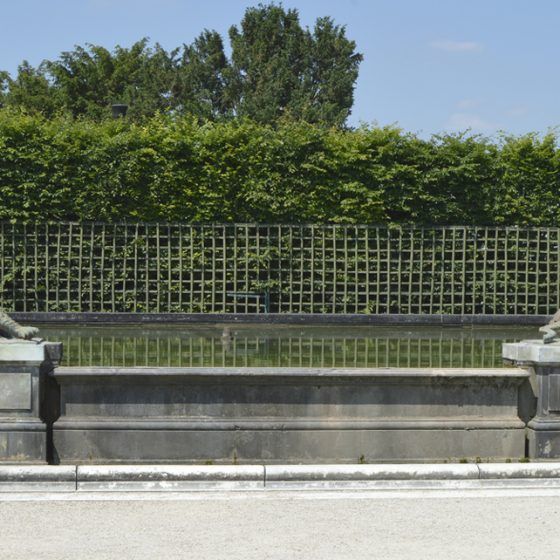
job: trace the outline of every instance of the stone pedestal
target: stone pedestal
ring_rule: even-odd
[[[47,380],[48,376],[61,359],[62,347],[61,343],[48,343],[38,339],[27,341],[15,339],[0,339],[0,463],[45,463],[47,459],[47,425],[49,414],[45,407]]]
[[[507,343],[503,345],[503,358],[521,367],[529,368],[531,383],[536,400],[536,408],[534,417],[529,421],[527,431],[529,447],[528,454],[530,459],[560,459],[560,342],[544,344],[542,340],[526,340],[518,343]]]

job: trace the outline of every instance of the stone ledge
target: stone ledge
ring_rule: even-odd
[[[128,490],[157,491],[200,490],[215,490],[236,489],[241,490],[261,488],[264,486],[264,467],[260,465],[228,466],[206,466],[160,465],[142,466],[116,465],[118,466],[77,466],[77,490],[95,491]]]
[[[49,342],[39,338],[35,338],[30,340],[12,339],[8,339],[0,338],[0,362],[13,363],[39,364],[46,360],[54,366],[58,364],[62,358],[62,343],[56,342]]]
[[[529,478],[533,479],[552,478],[560,478],[560,463],[543,463],[521,464],[510,464],[506,463],[486,464],[481,463],[476,466],[478,466],[480,479],[520,479]]]
[[[60,380],[77,377],[88,379],[97,377],[118,379],[132,377],[143,379],[153,377],[157,380],[176,377],[181,378],[217,377],[232,378],[242,377],[247,379],[262,377],[277,380],[284,377],[299,378],[311,377],[315,385],[318,379],[339,378],[349,379],[356,378],[386,379],[391,382],[399,378],[426,379],[430,380],[449,378],[459,379],[484,378],[524,379],[530,376],[526,370],[519,368],[403,368],[395,367],[363,368],[324,368],[302,367],[152,367],[90,367],[86,366],[76,367],[63,366],[57,368],[51,375]]]
[[[2,465],[0,468],[0,492],[24,492],[28,491],[43,492],[72,492],[76,490],[76,467],[72,465],[66,466],[48,466],[44,465],[30,466]]]
[[[266,484],[273,482],[309,482],[313,481],[386,480],[432,480],[477,479],[479,472],[476,464],[404,464],[400,465],[390,464],[380,465],[274,465],[266,467]]]
[[[312,325],[342,324],[359,325],[472,325],[522,325],[541,326],[550,319],[550,315],[499,315],[477,314],[467,315],[447,314],[333,314],[329,313],[319,314],[257,313],[238,314],[230,313],[135,313],[125,312],[121,313],[103,312],[11,312],[10,315],[16,320],[22,322],[43,323],[128,325],[133,324],[205,324],[228,323],[258,323]]]
[[[555,342],[546,344],[541,340],[524,340],[516,343],[504,343],[502,347],[502,355],[504,359],[518,363],[553,364],[558,365],[560,362],[560,342]]]
[[[127,430],[133,432],[149,430],[153,432],[164,431],[214,431],[225,432],[245,430],[266,431],[289,431],[316,430],[321,431],[344,430],[352,431],[359,430],[443,430],[447,431],[482,430],[508,430],[525,428],[525,422],[513,416],[502,416],[494,418],[482,418],[441,416],[428,418],[418,418],[396,417],[389,419],[362,419],[358,418],[337,420],[331,420],[327,418],[294,418],[284,417],[273,419],[268,417],[232,418],[227,420],[207,418],[167,419],[146,417],[140,419],[128,417],[106,417],[101,419],[85,418],[62,418],[54,424],[56,432],[89,430],[100,431]]]
[[[542,480],[545,483],[560,483],[560,462],[526,464],[511,463],[473,464],[387,464],[365,465],[283,465],[267,466],[259,465],[225,466],[206,465],[196,466],[175,465],[59,466],[0,466],[0,492],[6,492],[145,491],[239,490],[277,489],[287,488],[307,490],[311,489],[360,487],[366,489],[390,487],[405,488],[423,484],[432,487],[436,487],[463,481],[473,485],[494,482],[496,488]]]
[[[507,463],[487,464],[474,464],[422,464],[332,465],[278,465],[266,467],[265,487],[270,490],[290,490],[359,489],[363,490],[416,489],[448,489],[456,487],[499,489],[517,487],[528,487],[537,484],[543,484],[549,486],[560,485],[560,463],[538,464],[511,464]]]
[[[33,341],[15,340],[4,340],[0,342],[0,363],[12,363],[10,362],[33,364],[41,364],[45,359],[45,343],[41,341],[39,342]]]

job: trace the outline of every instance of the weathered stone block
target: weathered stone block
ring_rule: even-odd
[[[529,421],[527,430],[529,449],[529,457],[533,459],[560,459],[560,342],[544,344],[542,340],[526,340],[518,343],[503,344],[503,357],[516,365],[526,368],[530,375],[531,384],[536,400],[536,411],[533,418]]]
[[[518,406],[520,389],[530,375],[522,369],[406,369],[390,368],[368,369],[260,368],[56,368],[55,377],[60,387],[61,416],[53,426],[54,448],[61,462],[96,463],[118,462],[235,463],[261,462],[266,463],[356,463],[360,461],[429,461],[522,458],[525,447],[524,422],[520,419]]]
[[[32,374],[29,372],[0,372],[0,412],[15,410],[23,410],[27,411],[31,409],[32,404],[31,400],[32,392]]]
[[[14,339],[0,341],[0,463],[42,463],[47,461],[47,422],[48,412],[45,406],[47,376],[54,368],[61,356],[61,345],[48,343],[38,340],[27,341]]]

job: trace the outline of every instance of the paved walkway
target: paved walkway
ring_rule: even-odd
[[[14,560],[191,559],[195,560],[340,559],[458,560],[543,559],[557,558],[560,550],[560,490],[543,488],[531,490],[490,490],[363,492],[340,491],[189,493],[140,493],[8,494],[0,495],[0,558]]]

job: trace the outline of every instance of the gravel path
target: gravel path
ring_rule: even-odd
[[[14,560],[156,559],[233,560],[298,559],[313,560],[346,559],[483,560],[556,558],[560,549],[560,496],[498,497],[461,497],[432,499],[414,494],[409,497],[368,499],[343,493],[334,497],[319,492],[309,496],[280,493],[263,497],[224,495],[212,499],[204,496],[173,500],[150,496],[145,501],[126,499],[101,501],[0,501],[0,558]]]

